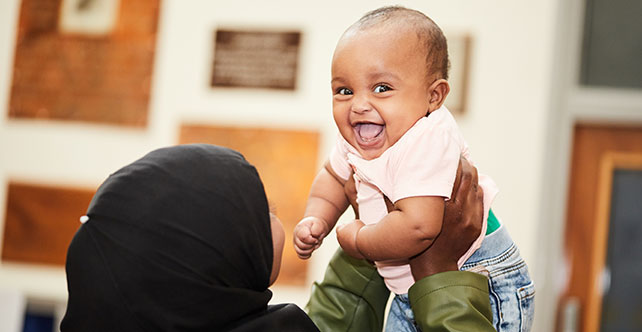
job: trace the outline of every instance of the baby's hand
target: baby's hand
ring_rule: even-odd
[[[356,258],[360,259],[364,259],[364,257],[359,251],[357,247],[356,239],[358,231],[363,227],[364,227],[364,223],[360,219],[355,219],[354,221],[348,224],[337,227],[337,238],[340,245],[345,252],[349,255]]]
[[[308,259],[314,250],[315,250],[321,245],[322,241],[329,231],[329,226],[323,219],[311,216],[302,219],[296,226],[294,230],[294,244],[295,250],[299,258],[304,259]]]

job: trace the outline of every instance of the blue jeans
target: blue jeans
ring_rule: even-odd
[[[479,269],[483,267],[489,274],[490,301],[493,315],[493,324],[498,332],[527,332],[531,330],[534,313],[534,285],[529,275],[527,267],[506,229],[502,226],[484,239],[480,248],[466,261],[460,270]],[[400,294],[395,296],[391,305],[386,324],[385,331],[390,332],[407,331],[411,332],[418,331],[407,294]]]

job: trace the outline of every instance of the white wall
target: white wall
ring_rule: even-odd
[[[19,0],[2,0],[0,4],[0,184],[16,178],[51,183],[69,183],[94,188],[111,172],[154,148],[176,143],[179,124],[184,121],[204,123],[312,129],[322,132],[322,159],[329,149],[335,130],[332,122],[329,80],[330,59],[336,42],[343,30],[367,11],[390,3],[383,1],[326,1],[312,3],[292,0],[254,1],[167,0],[162,3],[148,126],[144,131],[86,124],[7,119],[9,97]],[[546,262],[537,258],[539,240],[533,235],[538,233],[545,147],[551,92],[554,32],[558,13],[555,1],[489,0],[417,1],[399,1],[403,5],[423,11],[430,16],[447,32],[470,32],[474,38],[468,113],[457,119],[480,169],[494,178],[501,190],[493,208],[511,232],[534,276],[538,277],[536,262]],[[213,32],[218,26],[299,29],[303,34],[297,91],[292,92],[240,89],[211,89],[208,84],[211,71]],[[2,263],[0,267],[0,287],[18,287],[31,296],[44,296],[65,300],[66,288],[62,269],[38,268]],[[310,271],[310,281],[321,278],[325,264],[337,243],[329,240],[324,249],[313,258]],[[275,302],[291,301],[304,305],[309,289],[305,288],[275,288]],[[5,216],[6,186],[0,187],[0,215]],[[547,289],[538,289],[538,295],[545,296]]]

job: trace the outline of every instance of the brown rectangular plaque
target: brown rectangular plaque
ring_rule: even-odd
[[[282,32],[244,31],[220,29],[216,31],[214,59],[211,85],[223,87],[249,87],[254,88],[295,89],[297,73],[297,67],[300,38],[300,32]]]
[[[234,149],[242,153],[248,161],[256,167],[264,184],[268,199],[274,207],[285,228],[286,238],[281,271],[277,283],[281,284],[298,285],[304,284],[306,280],[307,261],[303,261],[297,257],[292,244],[293,228],[303,215],[310,186],[316,174],[319,142],[319,134],[314,132],[256,128],[240,128],[196,125],[182,125],[180,132],[180,143],[206,143],[224,146]]]
[[[86,213],[87,208],[94,194],[94,190],[47,186],[11,182],[9,186],[4,231],[2,254],[2,261],[64,265],[68,246],[76,231],[80,226],[79,218]]]
[[[146,126],[160,0],[119,1],[117,8],[111,11],[113,27],[107,25],[99,32],[89,24],[83,34],[83,24],[72,23],[73,29],[65,28],[65,22],[92,22],[94,15],[102,16],[101,5],[106,0],[82,1],[60,0],[23,0],[20,11],[9,106],[9,118],[34,118],[92,122],[141,127]],[[73,5],[61,11],[62,1]]]

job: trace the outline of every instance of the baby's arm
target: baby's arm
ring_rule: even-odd
[[[361,227],[358,231],[355,238],[357,249],[366,259],[377,261],[395,259],[405,259],[417,255],[430,246],[441,230],[445,204],[444,197],[436,196],[421,196],[401,199],[395,203],[396,210],[390,212],[378,223]]]
[[[319,172],[313,182],[308,199],[305,212],[304,217],[297,225],[294,230],[294,242],[295,250],[300,258],[305,259],[309,258],[312,252],[319,247],[323,239],[335,225],[338,219],[348,206],[348,201],[344,191],[344,186],[345,180],[341,179],[332,169],[328,160]]]

